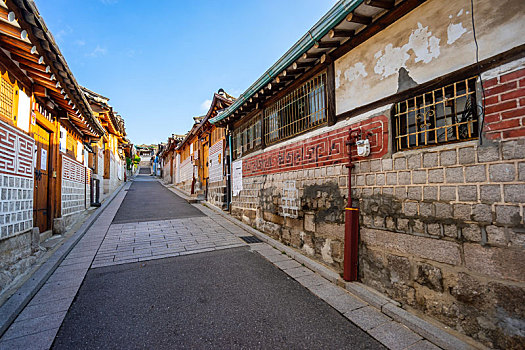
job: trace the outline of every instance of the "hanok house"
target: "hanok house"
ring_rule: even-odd
[[[91,110],[57,46],[32,1],[11,1],[0,2],[0,70],[1,74],[0,103],[0,291],[4,289],[20,273],[25,271],[34,259],[30,254],[37,251],[40,240],[46,238],[52,231],[62,231],[72,219],[90,205],[86,200],[89,190],[88,181],[89,175],[84,165],[85,145],[104,134],[104,130],[92,114]]]
[[[179,144],[184,139],[185,135],[180,135],[172,134],[172,136],[168,138],[167,142],[159,153],[159,164],[162,170],[161,173],[161,177],[164,183],[169,184],[175,184],[176,162],[176,149]]]
[[[524,343],[525,295],[525,235],[524,231],[525,175],[525,71],[523,24],[525,20],[523,1],[509,0],[495,4],[489,0],[469,1],[372,1],[340,0],[323,18],[226,110],[210,123],[227,128],[232,145],[232,214],[281,241],[300,250],[339,272],[343,272],[345,240],[345,213],[355,209],[345,204],[350,191],[354,205],[359,208],[359,245],[345,244],[358,255],[358,279],[401,303],[407,309],[430,316],[490,347],[517,348]],[[349,146],[352,153],[353,167],[347,168]]]
[[[179,157],[176,161],[178,171],[176,184],[181,189],[192,195],[197,195],[202,194],[203,199],[207,200],[212,204],[222,208],[225,203],[227,193],[226,189],[227,183],[224,174],[227,168],[225,167],[224,156],[226,146],[225,139],[225,129],[211,124],[209,120],[232,104],[235,99],[234,97],[226,93],[223,89],[219,89],[214,95],[209,110],[205,116],[194,118],[195,122],[193,127],[178,147],[178,151]]]
[[[109,104],[109,99],[84,87],[82,89],[94,113],[106,132],[103,137],[91,144],[93,151],[90,155],[87,163],[93,174],[92,185],[93,190],[92,201],[98,203],[104,199],[120,186],[125,179],[126,162],[123,147],[129,142],[126,138],[126,132],[123,118],[117,114]]]

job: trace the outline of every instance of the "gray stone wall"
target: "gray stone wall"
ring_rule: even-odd
[[[216,182],[210,182],[208,186],[208,196],[207,201],[213,205],[219,208],[225,208],[226,204],[227,187],[226,186],[225,181],[220,181]]]
[[[360,278],[363,282],[379,290],[409,307],[434,317],[447,325],[481,341],[490,347],[511,348],[523,341],[525,310],[522,302],[525,298],[525,233],[523,218],[525,198],[525,139],[488,143],[483,146],[474,141],[397,153],[382,159],[366,160],[356,164],[353,179],[356,186],[354,193],[359,200],[361,212]]]

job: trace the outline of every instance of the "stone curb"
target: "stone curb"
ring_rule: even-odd
[[[201,201],[200,199],[189,197],[186,193],[179,189],[178,188],[169,186],[170,185],[166,185],[160,180],[158,180],[164,187],[173,192],[183,199],[187,201],[188,203],[193,204],[200,203]]]
[[[85,234],[100,215],[127,183],[123,182],[102,204],[100,208],[93,213],[72,236],[59,247],[38,269],[0,308],[0,337],[2,336],[19,314],[34,296],[69,253],[76,245]]]
[[[352,294],[376,308],[382,313],[390,317],[431,342],[440,347],[447,350],[466,349],[475,349],[477,348],[456,337],[438,326],[430,323],[416,316],[401,308],[401,304],[358,282],[345,282],[338,274],[321,264],[316,262],[291,248],[286,246],[226,213],[208,202],[204,202],[206,207],[216,212],[238,226],[251,233],[266,243],[281,251],[283,251],[289,256],[334,284],[344,288]]]

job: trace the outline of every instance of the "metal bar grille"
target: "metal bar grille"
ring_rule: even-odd
[[[472,139],[478,137],[478,119],[475,95],[477,77],[472,77],[428,92],[395,104],[394,109],[394,126],[396,150],[401,150],[422,147],[430,145]]]
[[[260,113],[255,116],[246,124],[236,130],[234,134],[234,157],[235,159],[256,149],[261,145],[261,115]]]
[[[14,92],[14,88],[12,84],[4,79],[5,78],[0,78],[1,82],[0,93],[0,114],[7,118],[11,120],[13,117],[13,108]]]
[[[266,109],[264,118],[265,128],[265,140],[266,144],[271,144],[283,139],[285,139],[314,128],[319,125],[327,122],[326,111],[326,72],[323,72],[305,83],[293,91],[283,97]]]

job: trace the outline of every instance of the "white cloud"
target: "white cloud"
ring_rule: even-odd
[[[100,0],[101,3],[105,5],[110,5],[114,4],[118,2],[118,0]]]
[[[80,46],[85,46],[86,42],[83,40],[75,40],[75,45]]]
[[[97,45],[95,49],[90,53],[86,56],[95,57],[95,58],[98,57],[103,56],[107,54],[107,49],[102,47],[99,45]]]
[[[206,99],[208,100],[203,101],[201,105],[201,109],[204,111],[208,111],[211,105],[212,101],[213,100]]]

